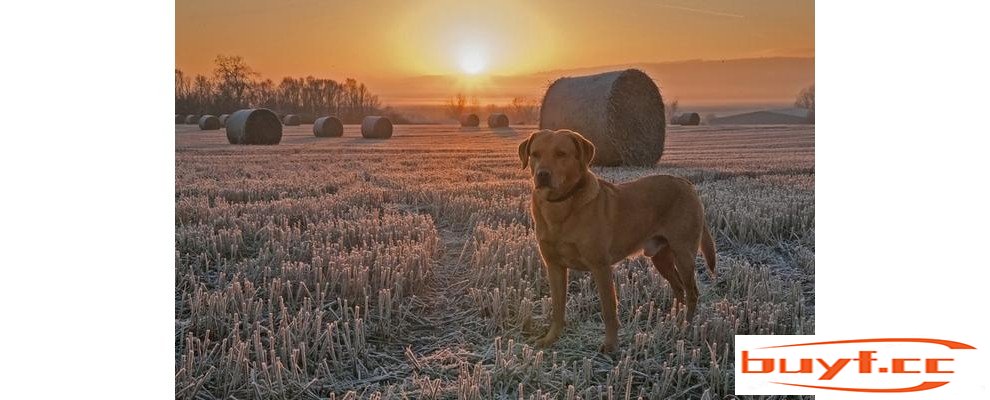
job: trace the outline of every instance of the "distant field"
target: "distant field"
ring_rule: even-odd
[[[396,126],[392,140],[362,140],[358,126],[345,126],[344,138],[315,138],[309,125],[287,128],[279,146],[235,146],[227,144],[223,131],[201,131],[194,125],[176,125],[176,318],[176,398],[198,398],[506,398],[722,398],[733,390],[733,334],[812,334],[814,330],[814,126],[670,127],[662,161],[654,168],[594,168],[605,179],[621,181],[651,174],[676,174],[696,182],[717,241],[719,274],[716,280],[700,268],[701,303],[693,325],[681,325],[667,313],[672,303],[670,288],[642,255],[620,263],[615,269],[621,321],[619,353],[614,360],[596,352],[604,331],[597,295],[591,277],[577,271],[570,276],[566,332],[554,347],[540,351],[529,345],[548,326],[549,296],[528,212],[531,184],[517,157],[516,147],[535,127],[496,130],[445,126]]]

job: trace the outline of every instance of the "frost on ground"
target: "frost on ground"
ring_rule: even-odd
[[[653,168],[594,168],[601,177],[617,182],[656,173],[684,176],[697,184],[718,246],[718,279],[698,269],[702,296],[695,322],[687,326],[668,314],[672,304],[671,289],[642,255],[615,266],[620,309],[620,352],[612,359],[596,352],[604,331],[592,278],[580,272],[571,273],[565,334],[553,348],[538,351],[530,343],[546,329],[551,305],[528,213],[530,182],[517,157],[516,147],[533,127],[497,130],[435,126],[397,126],[392,140],[362,140],[356,126],[347,126],[343,138],[313,138],[308,126],[288,127],[279,146],[230,146],[221,131],[176,125],[175,398],[424,398],[555,398],[687,398],[720,399],[733,392],[733,338],[735,334],[812,334],[814,330],[814,127],[675,127],[669,132],[663,160]]]

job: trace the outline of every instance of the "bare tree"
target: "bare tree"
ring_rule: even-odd
[[[300,111],[303,107],[302,94],[302,89],[305,81],[301,78],[297,79],[289,77],[284,77],[280,83],[277,90],[277,110],[281,113],[292,113]]]
[[[525,124],[534,123],[539,117],[539,105],[536,99],[526,97],[517,97],[512,99],[509,108],[512,119],[516,124]]]
[[[808,118],[811,123],[814,123],[815,119],[815,85],[808,86],[800,91],[794,103],[795,107],[802,108],[808,110]]]
[[[185,114],[191,113],[195,111],[195,108],[191,100],[191,80],[179,69],[175,69],[175,109],[176,113]]]
[[[259,107],[273,109],[277,108],[277,92],[273,81],[269,79],[266,79],[262,81],[254,82],[251,87],[250,104],[251,107]]]
[[[807,109],[814,112],[815,106],[815,89],[814,84],[801,90],[797,96],[794,105],[795,107]]]
[[[677,115],[678,107],[679,109],[678,99],[675,99],[665,105],[665,115],[667,123],[670,124],[673,120],[673,118]]]
[[[228,56],[218,55],[215,60],[214,79],[216,90],[215,106],[222,112],[229,112],[246,107],[249,103],[249,94],[252,84],[252,80],[257,74],[238,56]]]
[[[463,93],[459,93],[448,100],[445,106],[445,112],[446,116],[452,119],[459,120],[463,116],[467,109],[467,98]]]
[[[215,102],[215,94],[213,84],[206,76],[198,75],[193,79],[192,90],[192,103],[194,107],[195,113],[212,113],[216,111]]]

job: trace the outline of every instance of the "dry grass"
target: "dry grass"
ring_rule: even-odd
[[[805,334],[814,332],[814,128],[670,128],[664,159],[656,168],[595,168],[604,178],[617,181],[655,173],[682,175],[698,183],[719,247],[719,277],[714,280],[699,269],[703,296],[694,325],[684,325],[670,314],[671,290],[643,256],[617,264],[615,274],[620,300],[620,351],[613,360],[596,352],[603,330],[596,291],[588,274],[572,273],[565,336],[551,349],[537,350],[529,344],[548,324],[549,297],[528,214],[529,182],[516,157],[516,146],[532,128],[464,133],[457,126],[398,127],[389,142],[360,139],[359,127],[347,125],[342,138],[315,138],[307,127],[287,127],[278,147],[230,146],[221,131],[205,134],[194,126],[176,125],[176,398],[527,398],[722,398],[731,393],[733,378],[733,334]]]

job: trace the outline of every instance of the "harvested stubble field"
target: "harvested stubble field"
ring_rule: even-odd
[[[814,127],[670,127],[662,162],[651,168],[594,168],[605,179],[620,181],[657,173],[684,176],[697,184],[718,245],[719,276],[715,279],[699,268],[702,298],[694,323],[687,326],[668,314],[672,301],[670,288],[642,255],[615,266],[621,321],[619,353],[612,358],[597,353],[604,329],[594,284],[586,273],[572,272],[565,333],[552,349],[538,350],[529,345],[546,328],[550,303],[528,211],[530,178],[520,167],[516,147],[534,127],[495,130],[446,126],[396,126],[392,140],[362,140],[358,126],[346,126],[343,138],[315,138],[309,125],[287,128],[279,146],[231,146],[221,131],[200,131],[196,126],[176,125],[175,377],[177,398],[445,398],[722,399],[733,387],[733,334],[810,334],[814,332]]]

